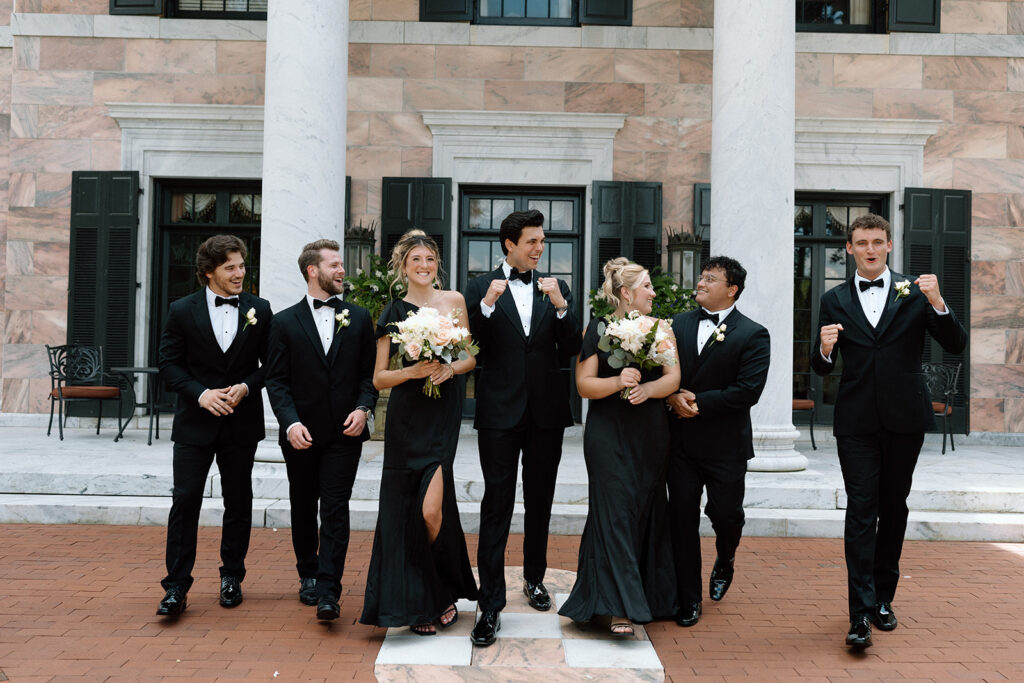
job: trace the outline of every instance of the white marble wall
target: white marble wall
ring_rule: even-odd
[[[747,286],[739,301],[739,308],[750,317],[768,327],[772,338],[771,368],[766,389],[752,413],[756,454],[750,469],[776,471],[803,469],[807,460],[792,447],[798,433],[792,425],[792,290],[795,112],[795,35],[790,2],[779,0],[752,3],[744,0],[716,0],[713,65],[711,191],[712,255],[728,255],[740,261],[748,271]]]
[[[263,183],[263,219],[260,285],[261,294],[269,299],[274,310],[280,310],[299,300],[305,291],[305,283],[295,261],[303,244],[325,237],[343,242],[345,202],[348,41],[348,2],[296,2],[289,0],[271,0],[268,7]]]

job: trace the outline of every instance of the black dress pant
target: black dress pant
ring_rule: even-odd
[[[246,573],[244,561],[249,547],[252,519],[252,487],[251,476],[257,442],[240,444],[223,437],[210,446],[198,446],[175,442],[173,449],[173,500],[168,520],[166,551],[167,576],[160,582],[164,588],[179,587],[187,591],[193,583],[192,570],[195,564],[199,519],[211,464],[216,460],[220,475],[224,506],[220,552],[221,560],[220,575],[243,579]]]
[[[561,457],[564,428],[542,429],[526,425],[512,430],[478,429],[478,445],[485,490],[481,504],[478,552],[478,567],[480,583],[479,607],[484,610],[502,610],[506,603],[506,584],[504,576],[504,557],[514,508],[519,457],[522,451],[522,473],[525,514],[524,525],[524,575],[527,581],[535,583],[543,581],[547,566],[546,559],[547,541],[558,466]]]
[[[907,498],[911,489],[913,474],[924,437],[923,433],[903,434],[882,430],[875,434],[837,437],[838,452],[847,496],[844,538],[848,578],[849,611],[851,620],[861,616],[869,616],[879,602],[892,602],[899,577],[899,564],[908,516]]]
[[[743,506],[747,461],[741,459],[723,460],[699,459],[689,458],[673,447],[669,462],[668,486],[674,560],[679,600],[681,605],[702,600],[702,563],[699,528],[700,522],[700,502],[703,489],[707,487],[707,503],[704,511],[711,521],[716,537],[717,556],[727,560],[734,558],[740,541],[745,520]]]
[[[296,450],[288,444],[282,445],[289,483],[293,548],[296,556],[298,573],[301,578],[316,578],[318,598],[340,599],[341,583],[350,535],[350,520],[349,503],[360,457],[362,442],[354,438],[333,442],[324,446],[313,446],[308,449]],[[320,518],[319,531],[317,521],[318,509]]]

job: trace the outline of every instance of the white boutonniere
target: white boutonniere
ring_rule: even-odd
[[[538,290],[542,292],[542,301],[546,301],[548,296],[546,292],[544,292],[541,281],[541,277],[537,277],[536,279]]]
[[[255,308],[251,308],[245,313],[246,322],[242,329],[243,332],[247,327],[256,325],[258,321],[255,315]]]
[[[908,296],[910,292],[911,282],[906,280],[893,284],[893,286],[896,291],[896,295],[893,302],[897,301]]]
[[[350,322],[349,317],[348,318],[349,313],[348,309],[346,309],[335,315],[335,319],[337,322],[337,327],[335,333],[339,333],[341,329],[349,326]]]
[[[723,323],[716,328],[715,328],[705,344],[705,349],[706,349],[716,342],[723,342],[725,339],[725,333],[727,329],[727,325]]]

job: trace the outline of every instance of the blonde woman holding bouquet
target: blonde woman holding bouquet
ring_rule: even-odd
[[[603,296],[617,307],[608,320],[593,319],[584,334],[576,370],[578,394],[591,400],[584,433],[584,451],[589,477],[589,512],[581,542],[576,583],[559,613],[580,623],[602,616],[610,617],[610,630],[615,635],[634,636],[633,624],[674,615],[676,604],[666,497],[669,427],[664,398],[679,390],[680,376],[675,344],[669,323],[649,317],[655,293],[647,270],[623,257],[610,260],[604,267]]]
[[[473,370],[476,361],[470,354],[448,363],[426,357],[437,355],[413,342],[397,343],[391,335],[396,334],[397,324],[412,320],[411,315],[444,318],[446,340],[453,325],[467,325],[465,298],[458,292],[441,290],[438,275],[442,261],[435,241],[421,230],[408,231],[394,247],[390,270],[406,287],[405,299],[393,299],[382,312],[377,325],[377,356],[373,379],[376,389],[391,388],[385,431],[385,444],[378,517],[360,623],[389,627],[409,626],[416,635],[435,635],[435,622],[443,628],[454,624],[458,616],[454,603],[461,598],[477,599],[477,592],[458,512],[452,470],[461,420],[463,394],[455,376]],[[402,354],[401,368],[391,369],[391,359],[397,352]]]

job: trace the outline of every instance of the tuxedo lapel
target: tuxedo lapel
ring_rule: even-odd
[[[239,304],[237,313],[238,321],[235,335],[225,354],[226,354],[228,364],[232,361],[246,341],[250,332],[251,325],[247,326],[247,320],[244,313],[248,311],[251,305],[247,298],[247,294],[243,293],[239,295]]]
[[[206,298],[205,289],[204,289],[194,295],[193,306],[193,315],[200,339],[213,347],[217,353],[224,354],[217,340],[217,337],[213,330]]]
[[[838,289],[837,296],[840,305],[847,314],[850,321],[859,326],[862,330],[869,338],[874,336],[875,332],[864,313],[863,308],[858,297],[854,293],[855,283],[852,277],[846,284]],[[822,324],[831,324],[837,321],[822,321]]]
[[[347,326],[338,328],[337,322],[334,323],[335,330],[330,348],[326,358],[327,363],[329,366],[333,366],[341,345],[342,343],[342,338],[348,329]],[[348,311],[348,307],[346,307],[342,310]],[[338,311],[335,313],[340,313],[343,311]]]
[[[300,325],[308,337],[313,347],[314,351],[326,367],[327,363],[327,358],[315,323],[305,296],[300,302],[297,311]]]
[[[897,293],[894,286],[897,281],[910,280],[906,276],[890,271],[890,287],[885,309],[876,329],[876,335],[880,338],[894,319],[898,310],[902,306],[903,298],[897,298]]]
[[[534,332],[540,328],[539,325],[542,318],[550,307],[547,302],[542,300],[542,294],[536,285],[537,279],[540,276],[538,271],[534,270],[531,282],[532,296],[532,302],[530,338],[536,338]]]
[[[522,320],[518,312],[513,295],[508,288],[499,297],[496,303],[496,309],[506,315],[521,338],[526,342],[526,335],[523,329]],[[504,279],[504,273],[500,265],[493,274],[496,279]],[[508,285],[511,287],[511,280]]]

